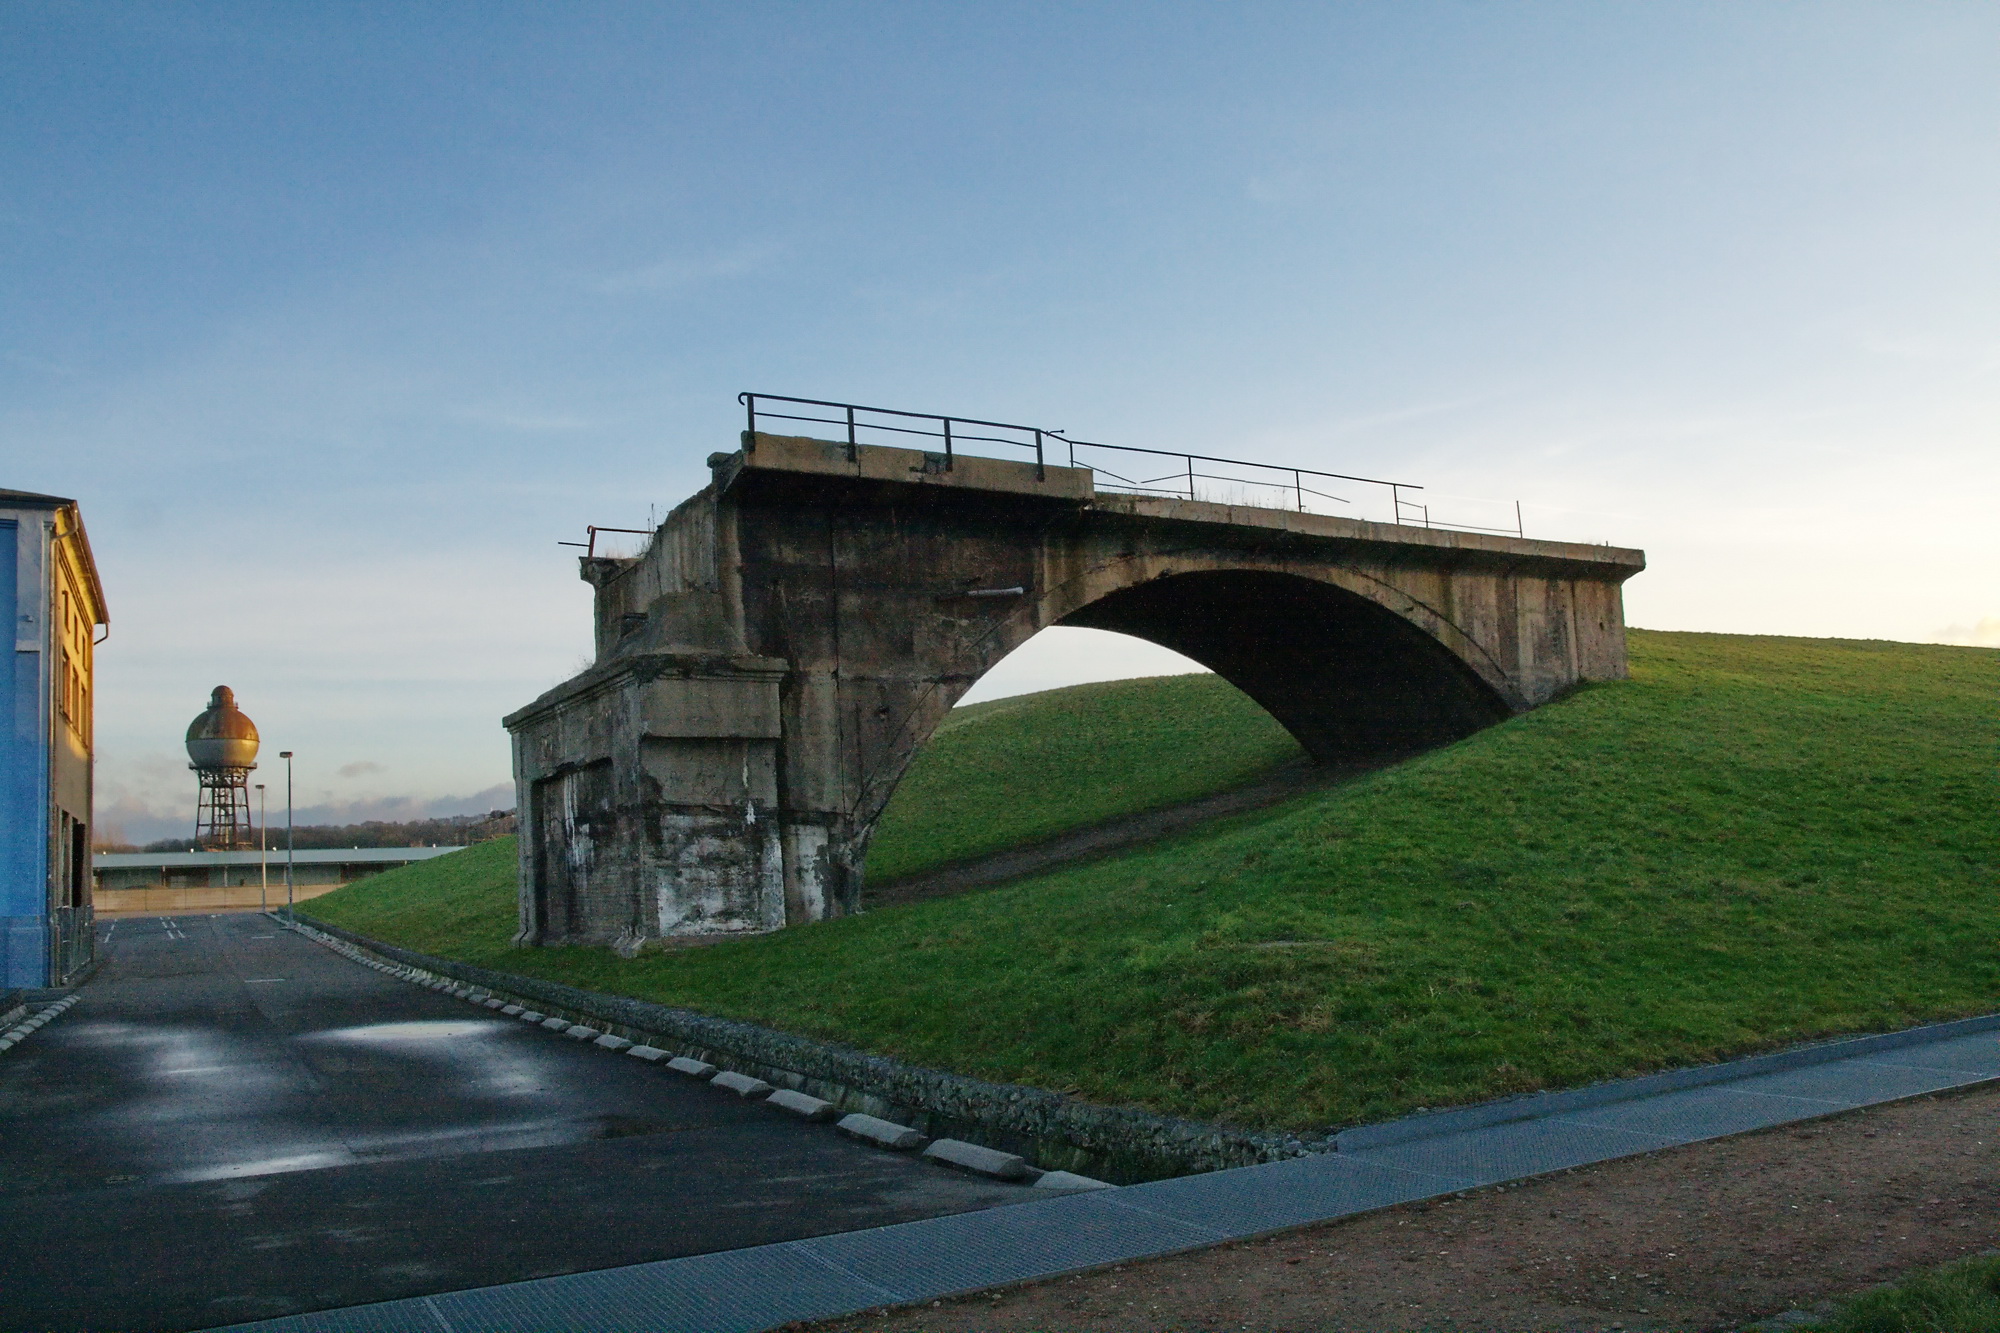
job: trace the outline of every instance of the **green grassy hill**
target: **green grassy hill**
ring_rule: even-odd
[[[1243,785],[1287,763],[1304,763],[1304,752],[1280,725],[1241,692],[1214,675],[1185,675],[1084,685],[965,706],[953,712],[918,756],[884,814],[869,853],[866,878],[875,885],[1125,815],[1178,803]]]
[[[1919,645],[1634,632],[1632,682],[1594,687],[1408,764],[1131,853],[991,890],[694,950],[623,959],[593,950],[514,950],[511,841],[386,874],[313,902],[313,914],[419,949],[812,1033],[968,1074],[1071,1090],[1090,1099],[1262,1126],[1320,1128],[1535,1088],[1568,1085],[1838,1034],[2000,1009],[1999,825],[1994,763],[2000,748],[2000,652]],[[1023,700],[998,745],[982,763],[1001,770],[1037,730]],[[1184,739],[1163,735],[1159,764],[1185,761]],[[961,840],[911,833],[906,846],[970,845]]]

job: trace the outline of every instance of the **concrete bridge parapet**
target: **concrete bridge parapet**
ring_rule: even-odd
[[[1447,743],[1586,682],[1625,676],[1622,582],[1645,566],[1638,551],[1348,520],[1291,511],[1096,491],[1090,470],[759,434],[712,460],[713,481],[670,514],[640,557],[584,560],[581,573],[595,587],[596,664],[505,720],[513,735],[521,827],[521,942],[607,944],[629,951],[653,940],[759,932],[857,910],[867,840],[910,760],[963,692],[1015,647],[1053,623],[1113,629],[1164,644],[1216,670],[1271,712],[1321,762],[1375,761]]]

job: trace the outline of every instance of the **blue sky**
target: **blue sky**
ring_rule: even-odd
[[[0,484],[81,498],[115,620],[99,661],[100,817],[138,838],[178,831],[193,806],[178,735],[216,682],[231,683],[275,750],[294,747],[309,817],[342,818],[507,804],[503,714],[572,671],[588,651],[587,591],[562,547],[588,523],[635,527],[702,484],[706,454],[733,444],[741,388],[1030,421],[1105,439],[1415,479],[1449,503],[1521,499],[1530,534],[1645,546],[1653,567],[1627,587],[1635,625],[2000,644],[1997,425],[2000,421],[2000,8],[1955,4],[64,4],[11,0],[0,29]],[[1146,647],[1073,631],[1039,638],[982,684],[984,694],[1173,667]]]

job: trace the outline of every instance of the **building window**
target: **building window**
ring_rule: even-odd
[[[59,715],[77,734],[87,750],[92,744],[90,673],[90,620],[78,610],[82,600],[68,589],[60,589],[56,620],[56,641],[60,650],[61,676],[57,704]]]
[[[69,906],[74,907],[82,906],[88,901],[89,893],[88,869],[89,859],[88,824],[79,820],[71,820]]]
[[[76,823],[67,812],[59,812],[59,828],[54,860],[54,906],[59,909],[75,906],[72,894],[73,830]]]

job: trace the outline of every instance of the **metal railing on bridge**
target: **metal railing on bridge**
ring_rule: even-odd
[[[739,395],[749,433],[775,433],[760,421],[835,426],[834,442],[846,442],[851,460],[863,443],[898,444],[940,454],[946,471],[969,445],[981,456],[991,456],[990,445],[1031,454],[1039,476],[1054,462],[1092,469],[1099,490],[1321,512],[1318,501],[1346,507],[1352,516],[1355,501],[1323,487],[1342,482],[1377,488],[1393,524],[1523,536],[1517,501],[1512,528],[1435,520],[1425,499],[1415,497],[1421,485],[1285,465],[1075,439],[1060,430],[986,420],[745,391]]]
[[[582,543],[559,540],[556,544],[564,546],[578,547],[586,550],[586,558],[597,558],[598,534],[603,533],[633,534],[652,538],[656,529],[636,529],[613,527],[598,525],[586,525],[587,541]]]

